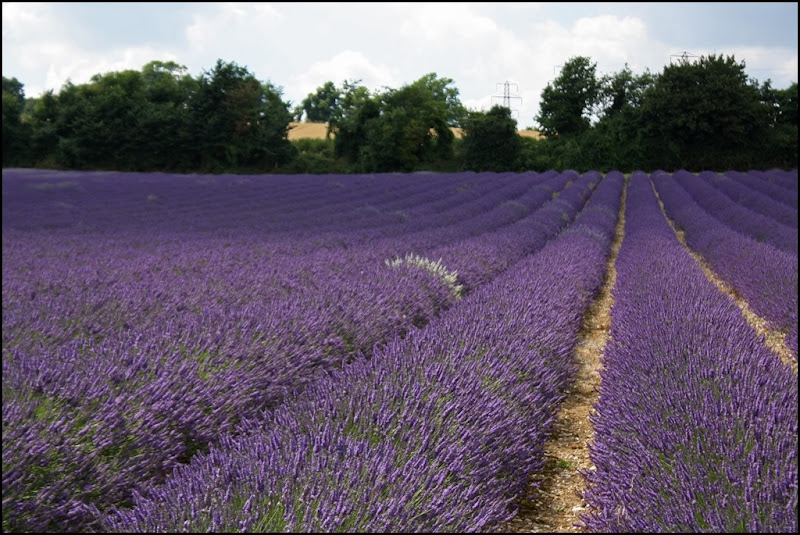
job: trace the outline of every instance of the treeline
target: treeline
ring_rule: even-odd
[[[22,82],[3,76],[3,166],[136,171],[259,173],[320,173],[444,171],[602,170],[738,170],[797,167],[797,82],[783,90],[747,77],[744,64],[731,57],[713,56],[667,65],[660,74],[635,74],[629,69],[598,77],[595,63],[585,56],[572,57],[542,92],[539,115],[534,118],[544,139],[521,137],[509,109],[498,105],[485,112],[466,109],[452,80],[430,73],[405,86],[372,92],[356,80],[325,83],[296,106],[283,100],[281,87],[259,80],[248,68],[219,60],[212,69],[192,78],[177,62],[152,61],[141,69],[97,74],[87,84],[66,83],[59,92],[47,91],[39,98],[26,98]],[[329,139],[288,141],[288,128],[292,120],[327,122]],[[450,127],[462,128],[464,138],[455,138]]]

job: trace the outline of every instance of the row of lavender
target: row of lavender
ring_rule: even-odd
[[[87,173],[82,175],[21,171],[4,171],[4,175],[20,179],[3,185],[3,228],[40,229],[69,228],[70,232],[108,232],[118,235],[127,228],[137,233],[144,224],[158,234],[164,231],[174,234],[180,232],[220,234],[255,232],[261,237],[285,236],[294,240],[311,237],[313,232],[347,232],[359,228],[373,228],[405,222],[424,229],[420,216],[442,213],[471,200],[488,200],[484,197],[513,182],[529,185],[536,174],[488,173],[467,173],[426,176],[353,175],[322,178],[304,175],[293,177],[184,176],[153,174]]]
[[[745,183],[739,182],[730,177],[729,173],[724,174],[712,173],[701,173],[700,177],[706,180],[718,190],[739,205],[796,230],[798,226],[798,209],[785,202],[788,198],[797,196],[797,190],[792,191],[787,189],[785,194],[776,199],[754,188],[753,184],[759,181],[758,177],[753,174],[749,175],[749,180]]]
[[[796,224],[797,211],[775,200],[763,207],[774,214],[792,212],[795,218],[795,226],[790,226],[777,221],[773,216],[761,214],[750,208],[735,202],[711,184],[721,175],[706,170],[697,176],[686,171],[678,171],[671,176],[685,189],[696,203],[716,219],[733,230],[751,237],[757,241],[768,243],[781,250],[796,255],[798,250],[798,230]],[[787,209],[779,212],[781,208]]]
[[[301,318],[311,312],[337,312],[341,321],[342,297],[336,287],[346,287],[346,293],[356,291],[364,282],[377,281],[377,285],[409,292],[383,264],[384,258],[409,251],[436,252],[433,248],[457,241],[456,250],[491,240],[485,237],[476,241],[473,237],[515,222],[528,210],[535,211],[577,175],[566,173],[537,183],[508,207],[509,190],[500,186],[500,198],[492,193],[476,217],[463,210],[460,225],[431,224],[428,230],[403,235],[402,243],[388,238],[358,249],[319,251],[276,259],[273,243],[265,245],[252,235],[238,238],[201,238],[184,234],[143,234],[142,242],[99,236],[70,238],[62,235],[40,234],[34,239],[8,239],[4,244],[7,261],[4,272],[9,290],[3,295],[8,311],[7,335],[18,334],[15,345],[36,342],[25,329],[41,334],[46,330],[48,341],[60,343],[81,335],[90,335],[97,342],[149,327],[171,331],[168,336],[191,330],[180,320],[189,316],[190,323],[211,323],[218,319],[215,313],[227,315],[263,304],[281,308],[281,319]],[[405,305],[396,309],[408,322],[425,320],[429,307]],[[503,264],[480,265],[486,274],[499,271]],[[44,330],[55,309],[62,318]],[[331,310],[331,304],[314,299],[336,299],[336,310]],[[242,325],[222,323],[219,328],[241,329]],[[502,238],[504,231],[491,235],[496,239]],[[366,350],[372,344],[356,344]],[[361,294],[359,303],[371,296]],[[466,203],[467,210],[474,209],[473,203]],[[401,276],[407,265],[396,270]],[[340,324],[338,331],[351,331]],[[364,325],[354,320],[353,325]]]
[[[304,395],[283,405],[266,421],[244,423],[247,432],[223,439],[219,445],[178,470],[148,498],[137,497],[135,507],[107,517],[105,527],[115,531],[374,532],[476,532],[497,529],[514,514],[513,505],[527,490],[529,476],[542,468],[544,442],[574,370],[572,355],[583,313],[602,283],[623,185],[621,173],[611,173],[600,185],[577,221],[537,253],[520,261],[491,283],[485,284],[428,326],[380,349],[370,361],[359,361],[305,391]]]
[[[747,172],[737,171],[726,171],[724,174],[734,180],[760,192],[774,199],[795,209],[798,207],[798,169],[792,170],[778,170],[764,171],[752,170]]]
[[[110,230],[116,235],[127,226],[137,232],[143,223],[154,229],[174,232],[185,230],[195,233],[206,231],[257,229],[259,233],[272,235],[281,230],[294,231],[293,238],[304,229],[334,227],[344,230],[348,220],[366,220],[371,227],[383,223],[379,215],[396,214],[396,219],[408,208],[420,214],[448,202],[458,204],[469,197],[477,197],[515,178],[508,174],[489,177],[485,174],[444,175],[439,177],[392,177],[368,175],[339,176],[324,178],[303,175],[294,177],[198,176],[116,173],[64,173],[23,170],[4,170],[4,176],[19,178],[3,185],[3,226],[33,229],[67,227],[73,232],[81,230],[96,232]],[[232,205],[237,207],[236,211],[227,210]]]
[[[451,289],[435,274],[411,264],[366,263],[357,250],[353,262],[338,262],[351,269],[312,271],[285,296],[268,301],[259,300],[286,269],[257,263],[242,250],[237,261],[220,257],[223,270],[208,265],[208,284],[193,288],[197,272],[177,273],[168,248],[161,257],[146,245],[123,254],[125,242],[112,244],[122,261],[106,252],[107,240],[68,243],[62,248],[48,232],[33,233],[35,243],[4,231],[3,287],[4,467],[3,482],[4,526],[13,529],[82,529],[96,524],[90,505],[125,504],[135,489],[150,486],[244,419],[257,417],[262,409],[277,405],[291,391],[300,390],[325,372],[428,319],[455,301]],[[525,254],[538,248],[575,216],[600,175],[594,172],[578,179],[553,200],[553,191],[535,184],[523,207],[539,210],[491,232],[461,239],[446,261],[466,266],[475,280],[488,280]],[[186,253],[204,257],[208,240],[184,241]],[[550,180],[562,186],[578,176],[569,173]],[[59,254],[71,252],[70,262],[59,262]],[[239,285],[250,282],[255,287],[249,294]],[[109,283],[99,288],[92,283],[99,278]],[[481,244],[492,252],[469,257],[482,249]],[[405,242],[395,244],[394,251],[404,251]],[[33,246],[47,248],[30,253]]]
[[[587,500],[593,512],[583,518],[586,529],[603,532],[796,532],[798,499],[798,389],[796,377],[749,327],[733,302],[714,287],[679,243],[660,210],[649,179],[641,172],[630,178],[627,201],[625,236],[617,261],[617,275],[611,319],[612,339],[603,357],[602,384],[593,422],[596,436],[589,452],[597,470],[588,474]],[[667,176],[654,177],[666,197]]]
[[[687,244],[707,261],[714,272],[743,297],[755,313],[769,321],[771,327],[786,334],[786,343],[796,359],[798,346],[798,259],[797,255],[732,229],[722,223],[697,204],[692,196],[680,185],[686,182],[686,172],[680,171],[673,175],[661,172],[652,173],[652,180],[663,203],[668,217],[684,230]]]
[[[436,230],[437,239],[432,239],[428,242],[430,246],[425,249],[425,232],[417,232],[416,237],[416,241],[406,239],[412,236],[410,233],[402,235],[404,248],[407,244],[414,243],[418,244],[420,250],[426,249],[428,252],[433,253],[430,258],[437,258],[433,254],[439,252],[446,253],[448,260],[444,265],[460,265],[465,266],[464,269],[465,274],[470,272],[469,266],[470,262],[474,263],[473,271],[479,276],[476,280],[473,276],[473,280],[481,281],[481,276],[485,277],[489,279],[495,274],[501,271],[507,265],[512,262],[527,250],[535,249],[536,245],[541,243],[542,236],[538,236],[532,241],[528,237],[526,242],[524,235],[525,225],[519,224],[506,228],[502,226],[509,222],[517,220],[521,214],[542,203],[545,198],[550,199],[552,195],[558,191],[558,186],[552,188],[546,187],[542,184],[537,184],[529,188],[524,194],[512,203],[506,203],[502,206],[496,207],[497,209],[491,217],[487,217],[487,212],[483,212],[480,216],[476,217],[473,222],[478,224],[472,226],[473,230],[466,233],[459,233],[458,231],[470,225],[453,225],[445,232],[440,228]],[[236,337],[243,331],[249,332],[253,330],[253,325],[252,321],[245,321],[245,318],[249,318],[251,313],[257,314],[263,312],[263,308],[257,306],[254,308],[251,302],[249,308],[244,308],[244,303],[249,303],[251,300],[245,298],[241,304],[242,308],[236,310],[242,314],[236,319],[240,321],[229,324],[229,329],[221,328],[220,332],[212,333],[207,332],[207,327],[201,324],[197,325],[195,329],[187,331],[184,326],[178,325],[169,325],[169,316],[173,314],[175,310],[182,312],[179,308],[181,304],[180,302],[161,307],[161,304],[157,303],[153,306],[153,310],[149,310],[142,316],[145,318],[156,315],[158,307],[162,308],[163,316],[158,317],[167,323],[167,329],[168,337],[171,329],[172,334],[190,334],[189,339],[192,340],[192,335],[196,334],[201,337],[194,340],[202,339],[202,333],[216,337],[216,340],[211,340],[209,343],[213,348],[215,343],[219,342],[219,337],[231,336],[227,332],[233,333],[239,331],[231,340]],[[307,277],[302,280],[288,280],[281,277],[286,277],[291,270],[283,269],[270,273],[268,278],[276,274],[285,284],[287,292],[293,294],[297,299],[292,302],[300,307],[305,303],[308,296],[314,294],[306,291],[305,295],[301,298],[303,291],[308,289],[306,285],[321,277],[324,278],[328,273],[325,271],[306,270]],[[138,289],[133,293],[141,293],[143,289],[151,287],[155,281],[158,281],[166,277],[170,286],[181,287],[188,280],[194,280],[192,277],[186,278],[192,271],[202,267],[201,265],[191,262],[180,266],[181,272],[186,268],[185,272],[180,273],[171,279],[169,279],[169,273],[156,273],[153,278],[145,280],[142,284],[140,289]],[[554,202],[549,203],[548,210],[543,210],[538,213],[539,220],[551,225],[559,220],[559,215],[562,222],[569,219],[569,210],[563,211],[564,207],[569,208],[571,203],[565,202],[566,196]],[[219,357],[220,365],[225,365],[221,362],[225,360],[223,354],[227,349],[224,344],[220,344],[212,351],[198,349],[198,353],[197,357],[203,361],[199,373],[200,377],[206,376],[205,378],[215,372],[216,365],[209,362],[209,358],[213,353],[215,357]],[[170,246],[162,249],[164,258],[158,258],[158,255],[153,255],[151,248],[147,248],[141,253],[131,257],[141,264],[141,259],[145,259],[144,265],[148,269],[162,267],[166,259],[166,255],[170,253],[170,247],[176,246],[176,241],[169,241]],[[485,235],[479,240],[468,240],[462,239],[460,243],[454,238],[457,236],[474,236],[482,230],[494,228],[489,223],[501,214],[509,219],[504,219],[504,224],[498,225],[503,232],[496,232]],[[200,294],[195,294],[194,299],[185,299],[190,296],[184,293],[178,296],[180,301],[183,299],[199,311],[205,314],[205,310],[201,310],[204,306],[202,298],[198,299],[197,295],[209,297],[214,294],[206,293],[214,286],[210,286],[205,288]],[[239,253],[239,257],[235,254],[233,255],[236,260],[233,267],[244,269],[244,273],[237,272],[229,273],[229,275],[236,275],[240,278],[247,280],[246,273],[246,266],[250,265],[252,259],[247,256]],[[380,251],[378,255],[388,254],[387,251],[398,251],[404,249],[398,249],[396,243],[392,244],[391,239],[380,242],[372,241],[370,246],[375,246],[381,243],[387,246],[392,246],[387,249],[377,248],[376,250]],[[166,405],[162,408],[164,413],[167,413],[174,409],[182,410],[181,399],[176,398],[170,400],[171,405]],[[375,259],[375,251],[369,248],[357,251],[356,256],[360,255],[364,258]],[[323,344],[322,339],[314,339],[306,335],[303,339],[303,344],[313,346]],[[286,309],[283,310],[288,316],[301,318],[308,310],[295,307],[294,315]],[[101,314],[94,307],[97,303],[92,303],[93,306],[88,308],[93,309],[89,311],[90,315],[94,314],[94,319],[100,320],[107,315],[104,310]],[[225,325],[224,321],[220,323],[219,318],[219,316],[210,315],[204,316],[204,320],[210,324]],[[368,314],[367,316],[360,318],[352,317],[351,326],[357,326],[365,322],[369,323],[370,318]],[[47,407],[50,401],[46,400],[46,403],[37,405],[40,411],[40,416],[47,416],[47,411],[52,407]],[[448,292],[449,288],[438,287],[438,290],[443,300],[450,299]],[[264,293],[265,288],[263,281],[259,280],[260,284],[256,285],[254,289],[256,294]],[[560,181],[560,187],[577,176],[566,176],[557,177]],[[116,268],[116,266],[106,266],[101,264],[92,266],[93,269],[97,268],[107,272],[112,271],[113,273],[114,269],[108,270],[108,267]],[[374,330],[371,326],[367,331],[372,332],[379,331],[384,333],[392,331],[392,327],[385,327],[381,330],[380,328]],[[318,285],[311,290],[319,291],[323,294],[327,294],[326,290],[334,287],[329,287],[325,288]],[[510,188],[504,191],[513,191],[518,192],[522,191],[519,187],[509,183],[506,185]],[[197,255],[198,249],[190,246],[184,250],[189,254]],[[527,225],[535,225],[538,220],[535,218],[528,218],[523,222]],[[127,369],[128,364],[132,362],[130,359],[125,359],[118,367]],[[277,342],[281,339],[279,331],[273,331],[274,337],[271,341]],[[122,345],[132,342],[136,342],[136,337],[131,336],[126,340],[122,340]],[[146,331],[139,331],[137,335],[145,334],[145,338],[156,331],[152,330]],[[81,283],[89,287],[94,279],[88,277]],[[574,202],[580,202],[583,197],[583,193],[581,193],[573,197]],[[98,255],[98,250],[90,251],[84,245],[84,253]],[[248,243],[248,247],[258,247],[258,242],[251,239]],[[112,353],[117,353],[112,344],[103,350]],[[307,335],[314,335],[326,332],[325,329],[319,329]],[[335,256],[327,255],[323,252],[320,256],[332,260],[336,258]],[[585,184],[592,184],[592,175],[587,175]],[[223,252],[222,259],[226,255],[232,252],[237,252],[232,249],[229,249]],[[401,297],[405,295],[405,288],[399,288],[398,293]],[[470,250],[478,254],[463,256],[463,253]],[[571,192],[585,192],[587,189],[570,189]],[[184,344],[183,351],[193,348],[194,346]],[[366,279],[372,280],[374,274],[368,272]],[[341,346],[342,338],[338,341],[334,340],[334,345]],[[368,348],[370,344],[368,339],[361,346]],[[54,307],[50,307],[54,310],[58,310],[58,305],[63,303],[56,302]],[[5,252],[6,243],[5,227],[4,228],[4,254]],[[363,303],[358,299],[352,299],[350,303]],[[401,271],[406,270],[411,266],[399,266]],[[292,377],[290,369],[288,375],[287,381],[291,382]],[[516,247],[519,243],[525,245],[528,249]],[[374,287],[370,291],[372,296],[377,294]],[[4,338],[7,331],[4,315]],[[352,306],[345,306],[343,310],[353,310]],[[97,331],[90,333],[96,337],[101,335]],[[236,292],[243,292],[247,288],[238,288]],[[230,258],[226,258],[228,267],[231,267]],[[123,314],[120,319],[130,318],[127,314]],[[203,245],[208,247],[212,242],[206,241]],[[181,435],[179,440],[187,441],[186,437]],[[51,246],[55,245],[57,250],[57,243],[48,243],[47,246]],[[347,302],[347,299],[342,300],[340,295],[335,295],[341,301]],[[4,267],[4,288],[6,279],[6,272]],[[408,282],[408,277],[401,277],[401,280]],[[5,311],[6,295],[4,291],[4,309]],[[192,364],[191,360],[188,369],[193,370]],[[145,353],[150,352],[156,355],[157,351],[145,351]],[[102,247],[107,247],[110,243],[103,243]],[[274,261],[272,256],[264,260],[269,260]],[[264,342],[263,338],[253,341]],[[49,379],[45,373],[44,382]],[[67,252],[69,247],[68,247],[60,252]],[[174,262],[174,258],[170,256],[170,262]],[[136,398],[136,403],[141,403],[140,399]],[[99,367],[100,373],[106,371]],[[229,313],[231,306],[224,312]],[[351,264],[346,264],[351,267],[358,264]],[[428,290],[421,293],[428,295]],[[95,492],[102,493],[102,488]],[[124,439],[127,435],[120,433]],[[186,236],[181,235],[181,239],[185,239]],[[381,285],[378,285],[377,289],[381,290]],[[117,380],[111,375],[112,381]],[[263,263],[269,266],[269,261]],[[330,307],[326,310],[336,310]],[[136,370],[131,374],[136,376]],[[550,213],[552,217],[544,215]],[[479,260],[479,262],[474,262],[475,258]],[[236,351],[232,347],[229,351]],[[359,294],[363,297],[368,294]],[[341,305],[341,302],[337,302],[336,305]],[[77,354],[78,361],[81,355]],[[40,368],[36,373],[42,372]],[[535,197],[537,202],[532,202]],[[421,279],[428,280],[425,276]],[[308,254],[304,257],[308,260]],[[360,269],[363,269],[363,261]],[[471,279],[468,275],[465,279]],[[120,403],[124,403],[124,397]],[[116,414],[112,411],[112,417]],[[391,228],[386,225],[385,229]],[[5,354],[4,356],[4,367],[5,365]],[[26,296],[28,292],[23,292]],[[302,309],[302,313],[297,311]],[[412,273],[416,270],[410,270]],[[217,277],[211,277],[213,280]],[[183,458],[187,457],[185,453]],[[423,271],[422,275],[426,275]],[[312,343],[308,343],[310,339]]]

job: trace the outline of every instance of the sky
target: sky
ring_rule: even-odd
[[[681,57],[733,56],[752,78],[782,90],[798,80],[798,2],[548,3],[481,2],[471,3],[279,3],[66,3],[2,2],[2,73],[23,83],[26,96],[37,97],[50,88],[57,93],[68,79],[76,84],[87,83],[94,74],[140,68],[151,60],[176,61],[195,77],[213,68],[218,59],[245,67],[258,79],[281,88],[283,99],[294,107],[328,80],[341,88],[344,80],[358,80],[373,93],[410,84],[429,73],[452,80],[463,104],[473,110],[485,110],[502,103],[506,91],[519,128],[535,128],[542,90],[558,76],[561,66],[571,58],[585,56],[595,64],[597,76],[619,72],[627,65],[635,74],[663,72],[663,68]]]

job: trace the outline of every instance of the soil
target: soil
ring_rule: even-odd
[[[542,472],[533,476],[528,498],[521,502],[518,515],[510,521],[503,531],[514,533],[549,532],[567,533],[582,531],[577,524],[581,515],[589,512],[583,498],[585,480],[582,474],[595,468],[589,457],[589,446],[593,439],[593,428],[589,419],[598,396],[600,381],[601,358],[609,336],[613,299],[611,292],[616,280],[616,260],[624,235],[626,187],[622,196],[619,217],[607,264],[606,278],[598,296],[585,313],[574,357],[579,366],[575,379],[558,413],[553,432],[545,445],[545,464]]]

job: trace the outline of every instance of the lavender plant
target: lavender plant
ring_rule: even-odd
[[[583,312],[602,282],[623,180],[618,172],[603,182],[578,221],[541,249],[469,295],[429,325],[379,349],[370,361],[359,361],[316,383],[275,411],[266,421],[246,421],[243,433],[224,438],[218,446],[181,467],[148,498],[136,495],[133,509],[118,509],[106,519],[106,528],[116,531],[311,531],[408,532],[427,531],[470,532],[495,530],[513,515],[515,502],[527,489],[528,475],[542,468],[544,441],[574,369],[571,358]]]
[[[725,174],[710,173],[712,174],[701,174],[700,177],[705,179],[717,189],[739,205],[743,206],[786,226],[796,230],[798,226],[798,214],[797,210],[762,193],[748,185],[735,181]],[[752,177],[751,182],[759,179]]]
[[[4,177],[4,187],[17,193],[3,197],[3,325],[4,429],[13,429],[4,441],[3,523],[8,530],[50,530],[97,529],[97,510],[129,504],[135,493],[145,494],[178,466],[208,449],[244,419],[253,419],[347,362],[369,356],[375,347],[424,324],[455,301],[449,287],[435,275],[406,265],[392,269],[383,264],[391,239],[346,249],[314,247],[305,254],[275,254],[270,243],[261,243],[257,225],[244,225],[226,212],[251,201],[246,183],[222,180],[218,185],[231,195],[217,210],[216,229],[190,228],[196,215],[163,207],[139,219],[131,215],[143,206],[169,201],[187,180],[181,176],[172,187],[149,175],[125,185],[126,176],[68,175],[78,186],[60,189],[80,208],[110,206],[97,224],[80,226],[80,214],[67,220],[46,211],[52,190],[26,188],[27,178]],[[560,177],[528,175],[528,186],[516,189],[529,215],[503,203],[483,206],[502,221],[482,227],[466,224],[462,233],[436,234],[422,251],[434,251],[455,238],[467,253],[496,240],[519,240],[506,253],[517,258],[541,246],[574,216],[598,177],[566,173]],[[513,261],[500,257],[472,270],[490,280]],[[543,200],[574,179],[561,196],[574,202]],[[105,202],[83,195],[95,187],[106,193]],[[26,228],[22,210],[28,210],[38,227]],[[202,199],[212,180],[193,189]],[[287,187],[287,198],[302,197],[301,190]],[[402,254],[401,241],[395,241],[392,254]],[[145,193],[154,191],[157,199],[149,202]],[[243,209],[243,220],[253,214]]]
[[[699,207],[668,173],[654,173],[651,177],[668,216],[684,231],[687,244],[701,255],[718,275],[745,299],[754,312],[769,321],[772,328],[786,333],[786,343],[796,358],[798,334],[797,297],[798,293],[798,265],[797,256],[778,249],[769,244],[758,242],[747,236],[727,228]]]
[[[793,170],[793,177],[791,172],[773,171],[768,173],[760,171],[754,171],[744,172],[731,170],[725,172],[725,175],[740,183],[744,184],[765,194],[777,201],[796,209],[798,208],[798,199],[797,170]]]
[[[797,256],[798,246],[798,229],[776,222],[771,218],[739,205],[717,190],[708,181],[717,174],[708,171],[702,172],[699,177],[685,171],[678,171],[673,174],[673,179],[687,191],[695,202],[713,217],[737,232],[747,235],[759,242],[769,243],[777,248]]]
[[[718,291],[706,278],[689,255],[682,248],[661,213],[647,175],[634,172],[628,189],[625,236],[617,261],[617,276],[611,320],[611,341],[603,358],[602,385],[592,422],[596,433],[589,452],[597,470],[587,474],[587,499],[592,512],[582,517],[583,528],[604,532],[793,532],[797,530],[797,380],[793,372],[771,353],[745,321],[732,300]]]

